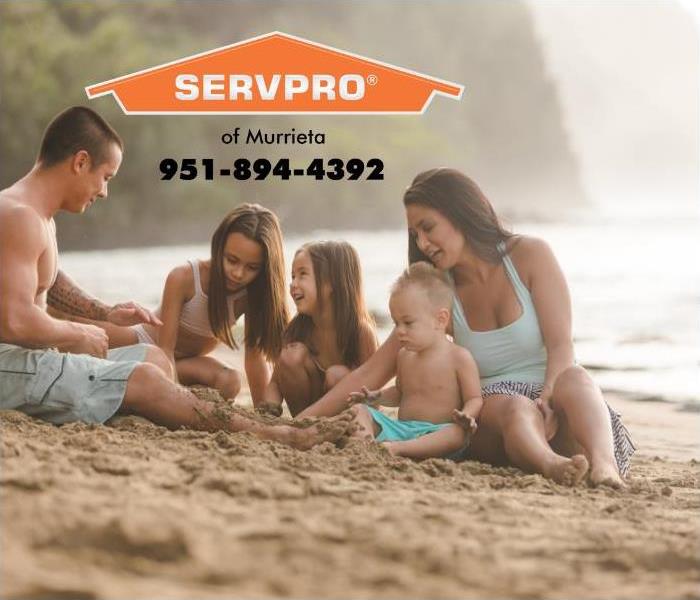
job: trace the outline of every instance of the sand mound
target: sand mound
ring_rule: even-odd
[[[628,490],[564,488],[538,476],[472,462],[457,464],[440,459],[416,463],[392,457],[379,446],[351,440],[342,450],[327,442],[306,453],[244,434],[169,431],[137,417],[119,417],[107,426],[76,424],[54,427],[11,411],[0,413],[2,432],[2,598],[102,598],[301,597],[330,598],[603,597],[636,598],[697,597],[700,568],[698,513],[700,506],[700,465],[638,457]]]

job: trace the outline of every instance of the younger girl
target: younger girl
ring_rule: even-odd
[[[363,297],[361,272],[358,255],[352,246],[345,242],[324,241],[305,244],[296,252],[293,262],[290,292],[297,309],[297,314],[288,326],[284,337],[285,345],[276,364],[272,380],[265,394],[264,407],[274,413],[281,413],[282,398],[286,400],[292,417],[314,402],[353,369],[366,361],[376,351],[377,343],[373,321],[366,308]]]
[[[146,324],[123,328],[101,323],[110,335],[110,347],[141,343],[158,345],[169,358],[180,383],[187,385],[200,384],[217,389],[226,398],[235,398],[242,382],[239,373],[208,354],[221,342],[232,348],[237,348],[231,330],[239,316],[245,314],[245,369],[254,405],[260,404],[270,377],[266,359],[271,362],[279,358],[285,328],[289,319],[284,294],[284,261],[281,231],[277,217],[269,210],[257,204],[243,204],[228,214],[219,225],[211,240],[211,258],[207,260],[190,260],[185,264],[174,268],[167,277],[160,306],[155,312],[164,324],[158,327]]]

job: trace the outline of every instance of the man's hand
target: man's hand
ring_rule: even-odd
[[[127,326],[144,323],[156,326],[162,325],[162,322],[150,311],[142,307],[136,303],[131,302],[120,303],[115,305],[107,311],[106,320],[116,325]]]
[[[453,421],[458,425],[464,429],[467,434],[468,439],[472,437],[478,428],[476,420],[472,417],[466,414],[460,410],[454,409],[452,416]]]
[[[535,399],[535,404],[542,414],[544,421],[545,438],[548,442],[556,435],[558,428],[558,419],[552,407],[550,398],[542,396]]]
[[[346,402],[348,407],[362,403],[374,407],[379,406],[382,395],[381,390],[370,391],[367,387],[363,386],[360,392],[352,392],[349,396]]]
[[[95,325],[79,323],[72,323],[80,332],[82,336],[76,341],[68,344],[60,345],[58,349],[63,352],[68,352],[78,354],[88,354],[100,358],[105,358],[108,350],[108,336],[105,330]]]

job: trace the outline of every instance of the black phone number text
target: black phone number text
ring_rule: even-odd
[[[213,158],[184,158],[179,160],[172,158],[163,158],[159,165],[162,180],[171,180],[177,176],[182,180],[226,178],[232,177],[237,180],[264,180],[270,176],[286,180],[298,177],[308,177],[317,180],[360,180],[384,180],[384,164],[380,158],[372,158],[366,161],[358,158],[352,158],[345,161],[338,158],[323,159],[315,158],[304,167],[291,167],[289,158],[281,158],[274,163],[264,158],[252,160],[241,158],[234,160],[232,164],[218,167]]]

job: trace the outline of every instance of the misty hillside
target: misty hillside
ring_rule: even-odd
[[[6,186],[31,168],[44,126],[55,113],[72,104],[88,104],[107,118],[123,136],[127,147],[121,171],[110,187],[110,198],[79,218],[62,215],[58,221],[62,249],[206,241],[221,216],[240,201],[257,201],[278,211],[287,232],[321,228],[382,228],[402,225],[401,194],[417,171],[441,165],[458,167],[477,180],[499,211],[507,215],[551,216],[585,201],[578,168],[564,127],[556,85],[547,70],[528,6],[521,1],[483,2],[395,2],[353,3],[207,2],[89,3],[11,2],[0,4],[0,64],[6,85],[0,98],[0,185]],[[88,102],[83,86],[273,31],[278,30],[466,86],[461,102],[437,96],[424,116],[227,116],[124,116],[111,96]],[[385,163],[385,182],[339,182],[307,180],[248,182],[229,180],[161,181],[158,166],[163,157],[215,158],[218,164],[243,156],[275,160],[283,156],[302,167],[315,157],[362,158],[380,157]],[[326,146],[223,146],[219,136],[235,127],[282,131],[315,129],[326,133]]]

